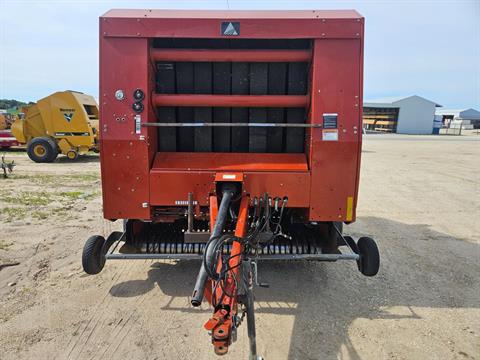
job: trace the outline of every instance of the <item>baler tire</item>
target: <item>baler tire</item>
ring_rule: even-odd
[[[359,268],[362,274],[366,276],[375,276],[378,272],[380,264],[380,257],[378,248],[375,242],[372,238],[368,237],[361,237],[358,241],[357,245],[360,253]]]
[[[100,273],[104,266],[106,260],[105,257],[104,248],[105,240],[103,236],[98,235],[94,235],[89,238],[86,242],[83,249],[82,256],[82,265],[84,270],[87,274],[94,275]]]
[[[75,150],[69,150],[66,155],[69,160],[74,161],[78,159],[79,155],[77,151]]]
[[[51,138],[47,137],[45,138],[50,145],[52,149],[52,152],[48,162],[54,162],[58,156],[59,152],[58,146],[55,140]]]
[[[32,139],[29,143],[27,149],[27,154],[31,160],[37,163],[46,163],[54,161],[58,154],[58,150],[56,145],[54,141],[47,137],[38,137]]]

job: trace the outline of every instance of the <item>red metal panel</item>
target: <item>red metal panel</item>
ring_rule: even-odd
[[[349,197],[353,197],[354,204],[351,213],[351,221],[355,221],[355,209],[358,187],[358,164],[360,156],[361,128],[360,108],[362,103],[361,92],[361,48],[362,44],[360,40],[316,40],[314,47],[313,74],[311,116],[313,121],[321,122],[325,113],[338,113],[338,141],[323,141],[322,136],[323,129],[312,129],[312,136],[310,146],[310,162],[312,178],[310,214],[310,220],[325,220],[347,221],[347,202]]]
[[[215,193],[215,172],[187,171],[155,171],[150,174],[150,202],[152,206],[172,206],[177,205],[179,201],[186,202],[189,191],[193,193],[193,199],[197,201],[202,206],[208,205],[209,195]]]
[[[196,107],[200,106],[211,107],[308,107],[309,96],[297,95],[201,95],[179,94],[155,94],[151,96],[154,106],[185,106]]]
[[[148,206],[144,207],[143,203],[149,203],[149,183],[148,170],[149,164],[147,155],[145,145],[138,142],[122,141],[114,141],[108,140],[102,142],[101,148],[102,176],[102,188],[104,217],[108,219],[122,219],[126,218],[143,219],[150,219],[150,210]]]
[[[142,128],[140,134],[135,133],[134,114],[131,108],[133,91],[137,88],[148,90],[150,86],[150,81],[148,72],[149,54],[148,39],[110,38],[101,38],[100,45],[100,136],[102,185],[104,217],[108,219],[125,218],[150,219],[149,198],[149,167],[151,160],[147,142],[148,138],[147,129]],[[115,99],[115,92],[119,89],[123,90],[126,96],[125,100],[119,101]],[[149,112],[145,110],[141,115],[144,121],[148,121]],[[148,99],[144,99],[145,109],[149,108]]]
[[[310,61],[311,55],[311,50],[263,50],[259,49],[251,50],[229,49],[211,49],[207,50],[203,49],[151,49],[151,56],[154,61],[166,61],[191,62],[189,61],[204,62],[305,62]]]
[[[303,38],[359,38],[361,33],[363,18],[354,11],[302,11],[298,12],[284,11],[259,12],[251,11],[218,11],[201,11],[129,10],[123,11],[115,10],[104,15],[101,19],[101,28],[104,36],[122,37],[159,37],[180,38],[184,37],[195,38],[225,38],[221,32],[221,22],[226,21],[240,21],[240,34],[234,38],[256,38],[269,39],[284,38],[288,39]]]
[[[289,197],[288,204],[289,207],[308,207],[310,203],[310,172],[282,172],[278,173],[268,172],[248,172],[244,174],[244,188],[251,197],[261,197],[267,192],[271,198],[277,197],[282,198],[285,196]]]
[[[161,152],[156,155],[152,168],[152,173],[171,170],[192,171],[204,170],[219,171],[295,171],[299,172],[308,170],[306,162],[305,154],[284,154],[262,153],[206,153],[184,152]]]
[[[175,171],[158,170],[152,171],[150,177],[150,200],[152,206],[171,206],[175,205],[180,201],[187,201],[188,192],[193,192],[193,199],[199,202],[201,206],[208,205],[209,195],[215,192],[215,180],[216,172],[212,170],[198,171],[179,170]],[[308,208],[310,201],[310,172],[244,172],[243,189],[252,197],[260,197],[267,191],[272,198],[278,197],[282,198],[285,196],[289,196],[288,207],[301,207]]]

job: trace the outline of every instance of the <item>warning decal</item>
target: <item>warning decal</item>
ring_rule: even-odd
[[[323,129],[322,132],[322,140],[325,141],[338,141],[338,130],[336,129]]]

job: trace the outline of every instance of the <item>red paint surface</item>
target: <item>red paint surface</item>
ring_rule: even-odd
[[[221,171],[308,171],[305,154],[291,154],[255,153],[210,153],[188,152],[163,152],[156,155],[151,172],[156,173],[167,170],[196,171],[200,170]]]
[[[363,69],[363,19],[354,11],[300,12],[231,12],[122,10],[107,13],[100,21],[100,135],[104,216],[109,219],[122,218],[151,219],[151,206],[173,204],[177,200],[186,200],[188,192],[193,191],[195,200],[207,205],[209,196],[215,192],[214,179],[217,172],[234,171],[244,173],[244,188],[252,196],[259,196],[265,190],[272,196],[289,196],[288,206],[307,208],[311,221],[346,220],[347,197],[353,196],[355,212],[358,187],[361,143],[361,116]],[[239,21],[241,28],[239,38],[278,39],[308,38],[313,40],[313,45],[308,96],[300,96],[296,106],[309,106],[307,123],[323,124],[323,113],[338,113],[338,142],[322,141],[322,128],[306,129],[306,154],[228,154],[230,161],[215,153],[191,154],[191,159],[181,160],[186,154],[172,155],[157,152],[157,129],[153,127],[142,127],[141,134],[135,134],[134,114],[131,109],[133,91],[137,88],[143,89],[147,95],[143,102],[142,123],[157,122],[153,104],[162,105],[168,96],[154,96],[155,76],[150,51],[150,39],[156,37],[221,38],[221,23],[226,20]],[[243,96],[240,102],[236,97],[201,95],[200,103],[210,106],[269,106],[262,102],[253,103],[263,96]],[[198,95],[182,95],[181,105],[198,106]],[[290,96],[278,96],[272,104],[285,106]],[[118,102],[113,95],[118,88],[125,91],[126,99]],[[195,156],[202,158],[198,164],[192,161]]]
[[[215,62],[306,62],[311,59],[311,50],[264,50],[258,49],[254,51],[235,49],[151,49],[151,58],[156,61],[171,61],[176,62],[184,61],[188,62],[192,61]]]

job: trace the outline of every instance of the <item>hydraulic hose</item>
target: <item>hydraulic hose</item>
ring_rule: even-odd
[[[223,229],[225,225],[228,212],[233,193],[232,189],[225,189],[223,192],[221,201],[216,220],[209,242],[214,238],[218,238],[222,235]],[[196,281],[192,296],[191,302],[192,306],[197,307],[201,305],[204,295],[204,291],[206,283],[208,279],[208,275],[202,262]],[[207,261],[213,258],[213,254],[208,254],[207,252],[206,257]],[[213,249],[212,245],[206,249],[208,251]]]

